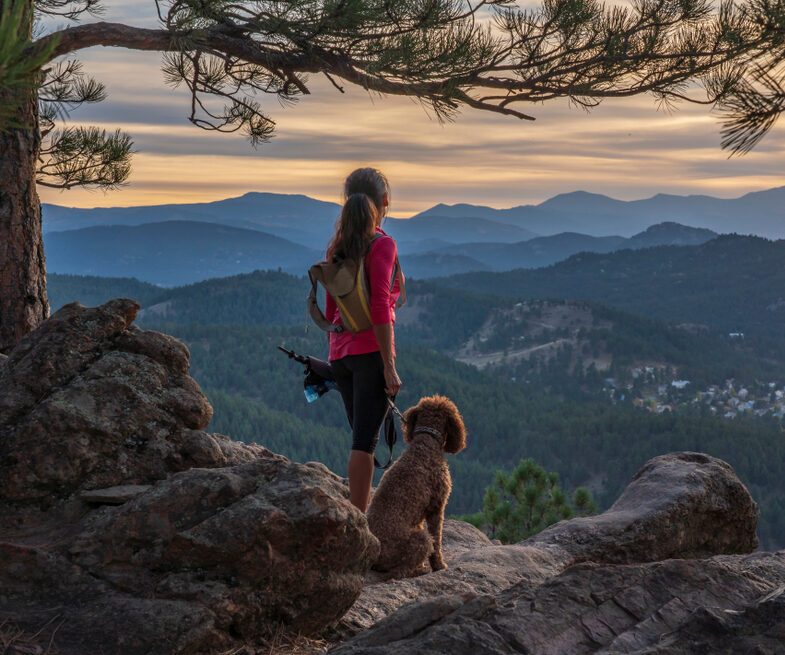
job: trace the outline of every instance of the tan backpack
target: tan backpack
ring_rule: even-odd
[[[346,331],[357,333],[369,329],[373,326],[370,313],[370,295],[364,267],[364,258],[360,261],[336,258],[331,261],[322,261],[311,266],[308,273],[311,283],[311,288],[308,298],[308,309],[311,317],[316,325],[325,331],[339,333]],[[327,320],[317,303],[317,282],[321,284],[335,301],[338,307],[341,318],[341,324],[334,324]],[[397,307],[403,305],[406,299],[404,281],[397,255],[390,283],[391,292],[397,277],[399,279],[400,295]],[[376,233],[371,242],[380,236]]]

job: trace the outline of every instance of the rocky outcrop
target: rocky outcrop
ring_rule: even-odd
[[[700,560],[675,559],[645,564],[607,565],[588,563],[577,565],[537,586],[523,581],[497,594],[471,598],[449,595],[411,604],[329,653],[336,655],[428,654],[465,655],[475,654],[572,655],[602,653],[606,655],[693,655],[697,653],[754,653],[780,655],[785,651],[785,615],[782,611],[785,588],[785,552],[739,556],[721,556]]]
[[[379,550],[363,516],[348,503],[345,481],[317,463],[295,464],[257,445],[244,445],[205,430],[213,410],[188,373],[188,350],[175,339],[131,326],[138,304],[120,299],[94,309],[68,305],[24,340],[0,366],[0,619],[53,642],[58,653],[159,654],[231,652],[256,643],[278,627],[346,641],[332,649],[338,655],[385,653],[524,653],[528,655],[730,652],[783,653],[785,578],[785,553],[745,555],[756,547],[757,507],[728,464],[699,453],[673,453],[647,462],[612,508],[599,516],[563,521],[519,545],[499,546],[468,524],[445,521],[443,549],[449,569],[387,584],[368,571]]]
[[[759,511],[752,497],[727,463],[705,454],[684,452],[654,457],[640,470],[612,507],[601,515],[563,521],[543,531],[526,542],[530,545],[547,548],[559,547],[568,555],[571,562],[589,561],[618,563],[655,561],[677,557],[697,558],[726,553],[745,553],[753,551],[758,545],[756,534]]]
[[[0,463],[0,499],[45,507],[80,490],[109,487],[124,484],[145,484],[166,478],[172,472],[199,466],[226,466],[253,459],[270,452],[203,432],[212,417],[212,408],[194,380],[187,375],[189,353],[182,343],[167,335],[141,330],[131,325],[139,306],[135,301],[119,299],[97,308],[85,308],[75,303],[64,307],[23,340],[0,369]]]
[[[450,568],[417,578],[397,581],[386,585],[372,584],[367,586],[355,604],[340,622],[334,637],[342,639],[369,627],[407,603],[446,595],[467,598],[498,593],[515,585],[533,589],[580,562],[611,563],[652,562],[670,558],[701,557],[718,554],[751,552],[758,545],[755,533],[759,512],[757,506],[730,466],[718,459],[698,453],[673,453],[650,460],[636,475],[616,503],[604,514],[559,522],[529,540],[514,545],[494,546],[470,526],[460,527],[462,538],[455,539],[456,522],[445,522],[445,553]],[[455,541],[467,543],[462,553],[452,550]]]
[[[90,310],[74,303],[63,308],[18,344],[0,369],[0,618],[34,632],[45,626],[40,639],[45,642],[56,632],[57,653],[177,654],[224,651],[265,638],[280,627],[311,635],[336,622],[360,593],[365,575],[379,551],[363,515],[349,503],[344,482],[326,469],[292,463],[260,446],[237,443],[225,436],[204,432],[213,411],[195,381],[188,376],[188,350],[171,337],[132,326],[139,304],[122,298]]]

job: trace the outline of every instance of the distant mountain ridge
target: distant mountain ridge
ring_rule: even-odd
[[[707,229],[690,227],[671,222],[667,222],[652,226],[630,238],[615,236],[598,237],[568,232],[545,237],[539,237],[516,243],[468,243],[440,247],[430,253],[424,253],[416,256],[420,277],[434,277],[451,273],[438,273],[439,259],[448,256],[455,258],[464,257],[463,263],[474,268],[464,268],[463,272],[487,270],[502,271],[520,268],[537,268],[553,264],[580,252],[606,253],[624,249],[636,249],[668,245],[699,245],[718,236],[715,232]],[[453,259],[452,264],[453,268],[460,265],[461,260]]]
[[[174,286],[261,270],[278,270],[302,276],[310,265],[324,256],[324,249],[313,249],[265,232],[206,222],[175,220],[137,225],[97,226],[45,234],[48,270],[56,273],[108,277],[135,277],[142,281],[161,286]],[[564,234],[511,243],[470,243],[446,245],[434,236],[427,243],[439,245],[436,251],[407,253],[406,242],[398,240],[402,266],[407,277],[419,279],[477,271],[498,271],[549,265],[578,252],[590,251],[603,253],[618,249],[673,244],[701,243],[717,235],[707,230],[699,230],[675,224],[662,224],[626,240],[622,237],[594,237],[577,234]],[[465,218],[465,223],[456,228],[452,237],[482,236],[489,223]],[[401,239],[397,222],[389,232]],[[446,228],[438,221],[433,235]]]
[[[681,196],[658,194],[648,199],[621,201],[603,195],[579,191],[557,195],[537,205],[525,205],[504,209],[468,204],[437,204],[408,220],[388,218],[385,225],[400,243],[402,254],[424,252],[420,244],[425,241],[439,241],[450,244],[492,242],[511,243],[568,232],[598,237],[617,235],[628,238],[656,224],[674,222],[724,233],[755,234],[769,238],[785,238],[785,190],[784,186],[746,194],[738,198],[723,199],[702,195]],[[100,225],[135,225],[173,220],[199,221],[263,231],[313,249],[323,250],[332,233],[341,206],[335,203],[317,200],[304,195],[250,192],[241,196],[213,202],[130,207],[73,208],[50,204],[42,205],[44,232],[69,230]]]
[[[131,207],[100,207],[88,209],[72,208],[49,204],[42,204],[44,233],[97,226],[127,225],[131,226],[177,220],[181,221],[202,222],[262,231],[313,248],[323,248],[332,232],[335,220],[340,212],[340,205],[318,200],[302,195],[250,192],[241,196],[208,203],[173,204]]]
[[[176,286],[216,277],[224,277],[260,269],[277,269],[300,274],[321,256],[319,252],[263,232],[204,222],[179,220],[130,226],[95,226],[76,230],[45,233],[48,271],[57,273],[109,277],[134,277],[142,281],[162,286]]]
[[[737,198],[723,199],[702,195],[681,196],[658,194],[650,198],[632,201],[621,201],[602,195],[582,191],[560,194],[537,205],[525,205],[504,209],[466,204],[447,205],[439,204],[417,215],[417,217],[433,215],[467,218],[475,217],[515,225],[545,236],[565,232],[577,232],[593,236],[616,234],[629,237],[657,223],[675,222],[724,233],[754,234],[770,238],[785,238],[785,186],[746,194]]]

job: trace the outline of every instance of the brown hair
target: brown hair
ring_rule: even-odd
[[[344,187],[344,195],[346,199],[355,194],[360,193],[366,194],[373,202],[380,217],[385,215],[384,195],[386,195],[389,203],[390,193],[390,188],[389,183],[385,175],[376,169],[369,167],[356,169],[347,176]]]
[[[363,258],[368,250],[372,239],[376,231],[377,211],[371,198],[364,193],[355,193],[347,198],[335,227],[335,233],[328,247],[328,258],[337,257],[348,259],[359,260]]]

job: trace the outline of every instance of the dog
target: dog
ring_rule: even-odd
[[[442,555],[442,529],[445,509],[451,490],[451,479],[444,453],[457,453],[466,446],[466,433],[462,418],[455,404],[446,397],[436,395],[422,398],[417,405],[408,409],[404,416],[404,440],[409,444],[400,457],[383,476],[373,496],[367,515],[369,529],[379,539],[381,546],[380,555],[373,568],[384,573],[384,579],[409,577],[426,573],[425,561],[429,560],[431,571],[437,571],[448,567]]]

